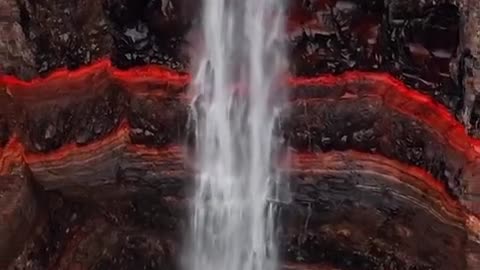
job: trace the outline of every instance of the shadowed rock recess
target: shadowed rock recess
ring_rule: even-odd
[[[289,4],[288,36],[291,75],[285,77],[285,84],[289,85],[289,102],[277,130],[291,150],[282,188],[291,193],[285,200],[270,202],[278,205],[278,232],[283,269],[314,270],[465,270],[480,270],[480,127],[480,99],[476,99],[478,74],[480,6],[476,1],[431,1],[291,0]],[[93,270],[179,269],[178,256],[187,221],[187,211],[194,175],[189,118],[189,55],[199,43],[198,20],[199,1],[175,0],[73,0],[0,0],[0,269],[66,269]]]

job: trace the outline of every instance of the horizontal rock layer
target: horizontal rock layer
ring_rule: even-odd
[[[74,72],[60,71],[47,78],[25,82],[6,76],[0,77],[0,103],[4,103],[0,112],[2,146],[13,144],[15,149],[21,149],[26,163],[33,169],[35,162],[59,159],[80,151],[72,160],[89,159],[97,155],[103,156],[108,152],[88,151],[84,149],[95,149],[106,145],[124,153],[126,145],[139,145],[158,147],[184,142],[188,137],[187,121],[189,108],[188,75],[175,73],[161,68],[148,66],[125,71],[113,68],[108,61],[101,61],[95,65],[80,69]],[[283,118],[280,133],[286,138],[289,145],[298,150],[323,151],[354,149],[359,151],[380,153],[387,157],[423,168],[444,184],[452,195],[459,197],[475,212],[479,211],[477,200],[480,193],[477,181],[480,161],[480,141],[471,138],[449,112],[431,99],[408,88],[387,74],[352,72],[337,76],[326,75],[313,78],[288,78],[290,103],[287,109],[288,117]],[[115,175],[113,170],[100,170]],[[42,176],[35,176],[41,182]],[[39,167],[49,167],[42,163]],[[55,172],[60,177],[63,173]]]
[[[31,80],[22,81],[13,76],[0,75],[0,268],[4,268],[21,251],[9,269],[176,269],[180,238],[186,226],[186,210],[195,169],[189,157],[191,149],[178,146],[192,143],[187,122],[189,111],[188,75],[150,66],[133,67],[150,63],[164,65],[179,71],[189,70],[189,57],[202,42],[196,28],[199,6],[183,0],[170,1],[90,0],[60,1],[0,0],[0,72]],[[480,189],[480,141],[470,138],[450,113],[459,109],[463,95],[460,74],[451,74],[463,50],[458,32],[476,33],[460,23],[467,17],[468,3],[461,1],[460,10],[448,1],[357,1],[353,0],[303,1],[291,0],[289,4],[286,40],[290,48],[291,72],[296,75],[319,76],[312,78],[288,78],[290,102],[278,132],[292,148],[292,161],[286,172],[292,200],[271,201],[279,210],[281,247],[286,269],[478,269],[480,265],[479,235]],[[338,76],[318,74],[336,74],[351,69],[386,71],[417,89],[410,89],[390,75],[364,72],[348,72]],[[480,112],[473,103],[473,116],[469,124],[476,126]],[[440,105],[415,91],[423,91],[445,106]]]
[[[278,131],[292,148],[292,163],[286,172],[292,192],[292,201],[272,201],[280,209],[282,254],[291,262],[303,262],[310,266],[323,262],[342,269],[474,269],[479,265],[479,190],[480,142],[468,136],[463,128],[446,109],[429,98],[410,89],[387,74],[351,72],[336,76],[330,75],[311,78],[287,78],[289,102]],[[116,69],[106,60],[73,72],[62,69],[48,77],[27,82],[8,76],[0,77],[0,103],[2,150],[2,178],[18,187],[4,189],[5,205],[12,205],[14,210],[3,210],[4,221],[0,223],[0,229],[17,236],[15,223],[25,219],[25,210],[33,205],[44,206],[45,202],[36,205],[32,182],[51,192],[60,192],[67,198],[101,207],[85,212],[84,221],[77,221],[78,217],[61,217],[60,232],[39,232],[38,239],[56,239],[57,250],[46,249],[50,244],[35,239],[16,261],[14,265],[25,263],[59,264],[60,269],[99,269],[132,263],[154,263],[157,267],[171,265],[171,257],[178,254],[164,247],[162,237],[151,245],[142,239],[156,238],[148,232],[170,232],[175,236],[168,245],[178,245],[181,230],[185,227],[185,213],[195,167],[189,158],[191,149],[179,146],[189,141],[187,122],[191,97],[188,91],[189,76],[157,67],[147,66],[124,71]],[[109,251],[100,259],[88,254],[81,258],[72,259],[75,253],[86,254],[81,250],[101,247]],[[56,217],[35,224],[32,213],[24,224],[26,230],[40,230],[40,224],[56,224]],[[10,246],[15,240],[22,247],[22,238],[4,238],[0,246]],[[49,261],[37,262],[32,256],[44,252]],[[135,259],[123,257],[122,252],[143,254]],[[96,235],[105,235],[104,242],[94,245]],[[21,165],[23,178],[15,173],[16,164]],[[10,261],[15,251],[4,255],[4,261]],[[129,242],[132,237],[138,240],[136,245]],[[424,248],[417,246],[419,241],[425,244]]]
[[[464,1],[396,1],[324,0],[317,1],[291,0],[288,4],[287,34],[285,38],[289,48],[292,74],[313,76],[328,73],[336,73],[352,70],[371,70],[389,72],[414,87],[431,95],[456,112],[462,105],[463,91],[461,82],[463,69],[458,62],[461,53],[465,48],[461,47],[459,33],[465,28],[460,22],[468,8],[458,8],[457,4]],[[0,57],[0,73],[12,74],[25,79],[43,76],[60,68],[76,69],[81,66],[91,64],[101,58],[109,58],[115,66],[122,69],[148,64],[160,64],[179,71],[190,70],[190,57],[199,51],[202,43],[199,26],[200,4],[184,0],[154,0],[150,1],[112,0],[105,1],[77,0],[67,2],[20,0],[1,0],[2,6],[8,7],[8,16],[0,16],[0,33],[3,38],[0,42],[3,53]],[[480,111],[477,105],[470,123],[475,127]],[[450,66],[456,66],[460,74],[452,74]]]
[[[293,154],[289,171],[290,200],[273,202],[277,207],[280,220],[279,232],[282,256],[290,263],[301,263],[305,266],[326,263],[341,269],[424,269],[475,269],[479,265],[480,239],[480,221],[457,201],[448,195],[443,187],[433,184],[435,180],[425,171],[373,154],[348,151],[342,152]],[[58,256],[57,269],[100,269],[116,267],[120,269],[131,269],[123,265],[143,265],[153,263],[152,270],[164,265],[169,269],[176,269],[174,260],[180,253],[179,243],[186,227],[186,216],[189,197],[184,191],[192,182],[179,182],[178,178],[189,179],[185,169],[163,166],[162,158],[169,160],[182,160],[181,153],[170,148],[158,152],[142,165],[142,172],[146,177],[117,181],[115,189],[107,187],[112,183],[90,187],[86,185],[71,187],[76,193],[63,188],[67,196],[87,202],[96,210],[78,213],[74,211],[66,211],[77,218],[67,218],[60,227],[63,240],[58,244],[65,246]],[[38,252],[39,245],[30,248]],[[125,191],[131,192],[127,198]],[[56,258],[51,253],[48,258]]]
[[[286,221],[303,222],[289,227],[301,230],[282,234],[288,236],[292,233],[296,236],[289,241],[290,258],[300,258],[304,261],[312,263],[325,261],[334,262],[337,266],[355,269],[413,269],[468,269],[478,265],[478,250],[475,238],[470,239],[463,234],[462,224],[468,223],[458,203],[445,197],[440,189],[431,184],[432,177],[417,168],[409,167],[376,155],[348,151],[341,153],[317,154],[304,154],[296,156],[293,163],[291,188],[294,199],[301,206],[293,208]],[[463,259],[452,260],[450,256]],[[455,212],[457,217],[449,216]],[[443,205],[438,208],[431,205]],[[439,223],[432,220],[444,220]],[[472,228],[478,226],[470,224]]]

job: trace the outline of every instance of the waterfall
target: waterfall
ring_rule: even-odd
[[[274,226],[273,205],[268,202],[275,199],[275,186],[278,181],[277,150],[279,143],[273,129],[285,100],[282,77],[286,69],[286,59],[283,41],[285,21],[284,4],[282,0],[204,0],[201,27],[203,46],[194,57],[196,61],[192,86],[195,96],[192,106],[196,137],[196,188],[191,207],[191,232],[185,244],[184,261],[188,270],[276,270],[278,262]]]

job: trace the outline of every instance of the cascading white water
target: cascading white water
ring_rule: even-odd
[[[278,174],[275,163],[275,147],[278,143],[274,134],[274,126],[283,101],[282,80],[286,65],[283,45],[281,41],[284,31],[284,9],[282,0],[204,0],[202,27],[204,45],[201,52],[192,87],[196,95],[193,105],[193,119],[196,124],[196,159],[198,167],[197,184],[192,207],[192,232],[186,244],[185,258],[188,270],[274,270],[277,266],[277,252],[275,243],[272,205],[267,202],[275,197],[274,187]]]

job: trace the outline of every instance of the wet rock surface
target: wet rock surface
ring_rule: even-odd
[[[40,1],[22,0],[18,1],[2,0],[1,33],[0,48],[4,48],[0,54],[2,62],[0,71],[26,79],[30,79],[38,74],[45,75],[58,68],[76,69],[83,65],[87,65],[101,58],[111,58],[113,63],[119,67],[124,68],[146,64],[160,64],[178,70],[186,70],[188,62],[185,52],[185,40],[196,10],[189,1],[182,0],[178,1],[153,0],[149,1],[115,0],[96,1],[92,0],[59,1],[44,0]]]
[[[183,141],[186,131],[188,115],[188,108],[184,106],[182,101],[177,98],[167,98],[150,97],[146,99],[142,98],[133,98],[130,103],[128,119],[132,129],[131,134],[132,141],[135,143],[156,146],[160,146],[172,143],[178,143]]]
[[[10,74],[14,74],[24,79],[30,79],[37,75],[35,66],[34,51],[29,42],[28,36],[26,36],[22,29],[21,20],[21,11],[14,0],[2,0],[0,3],[0,36],[3,38],[0,38],[0,73]]]
[[[294,19],[291,26],[292,30],[289,37],[292,42],[292,71],[297,74],[309,76],[322,73],[339,73],[353,69],[383,71],[393,74],[411,86],[433,96],[440,102],[455,111],[460,109],[463,90],[456,83],[457,78],[452,78],[450,72],[450,63],[455,58],[459,44],[459,12],[457,6],[447,3],[436,3],[432,1],[415,2],[411,1],[365,1],[335,0],[333,1],[294,1],[292,15]]]
[[[285,224],[293,221],[297,226],[285,227],[281,234],[284,238],[286,256],[295,261],[313,263],[328,262],[340,268],[353,269],[469,269],[477,267],[478,260],[473,259],[478,253],[478,249],[469,249],[475,240],[463,234],[463,229],[470,226],[460,214],[455,218],[448,213],[455,213],[455,203],[440,203],[438,195],[431,188],[428,196],[422,196],[418,189],[419,180],[429,178],[418,171],[404,169],[400,163],[385,160],[374,155],[366,155],[350,151],[338,153],[300,155],[294,163],[299,169],[292,173],[294,179],[291,183],[292,197],[295,206],[284,214],[286,218]],[[443,217],[450,216],[449,221],[441,224],[427,225]],[[444,205],[439,208],[425,206],[431,203]],[[451,254],[457,254],[457,260],[449,260]],[[393,178],[402,179],[403,184],[399,185]],[[354,191],[351,195],[346,195],[346,190]],[[325,165],[321,168],[317,168],[319,162]],[[414,198],[421,195],[420,201]],[[379,180],[384,177],[391,179]]]

